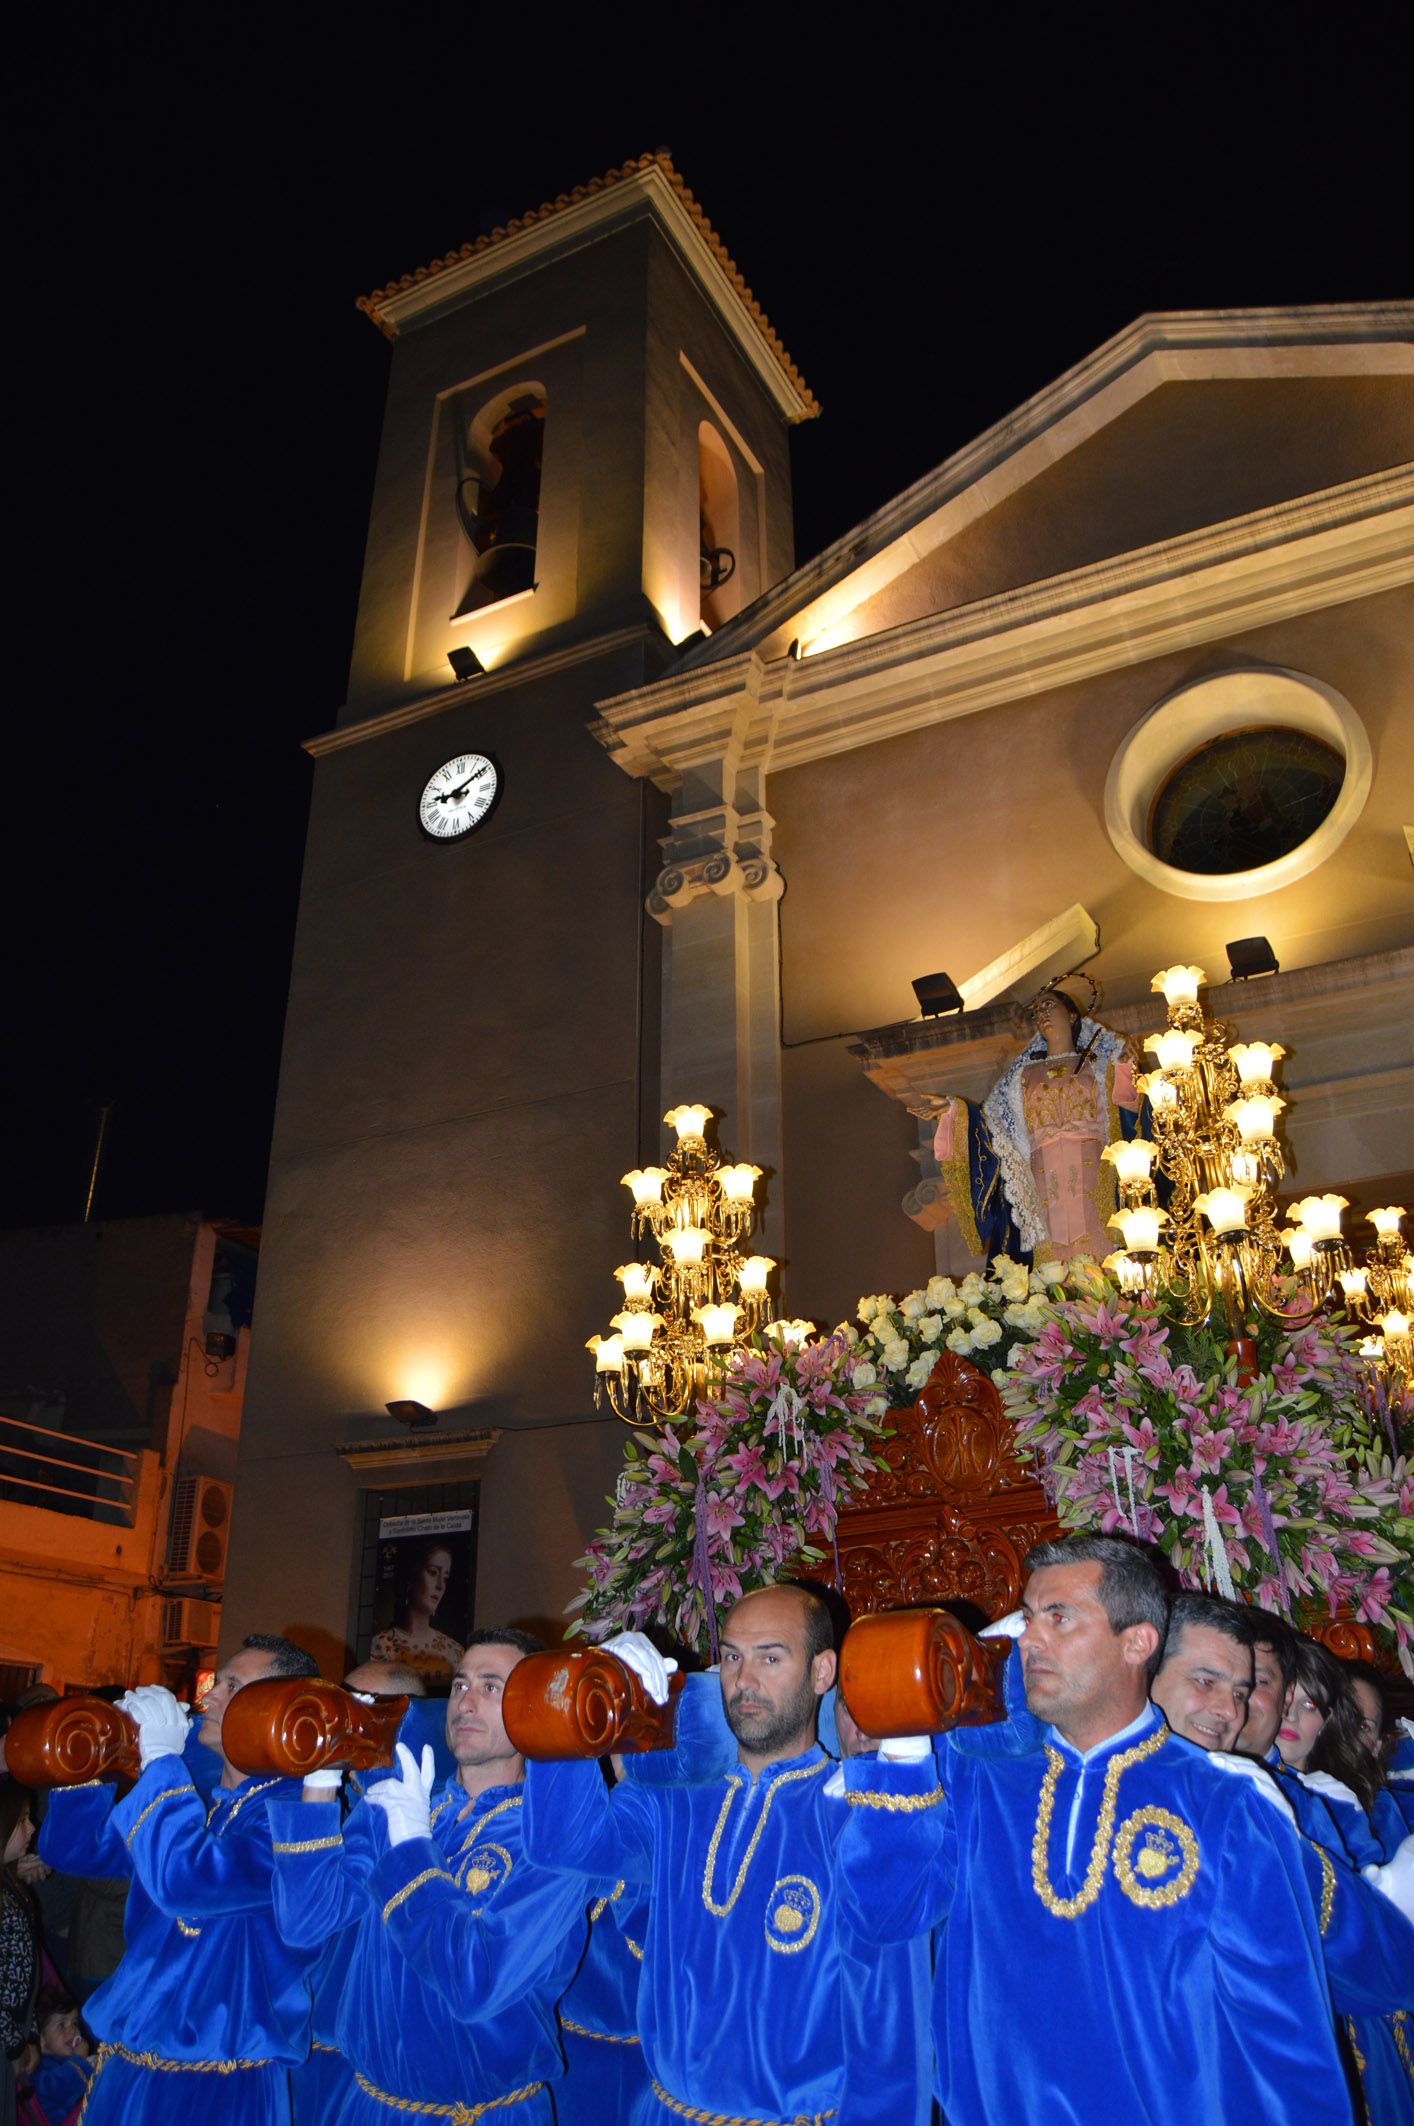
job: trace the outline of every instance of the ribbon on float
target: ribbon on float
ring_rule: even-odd
[[[711,1565],[707,1528],[707,1504],[705,1480],[699,1466],[697,1477],[694,1504],[694,1527],[692,1576],[701,1591],[708,1633],[711,1662],[715,1665],[719,1658],[718,1635],[712,1588]]]
[[[1260,1475],[1253,1471],[1253,1498],[1261,1526],[1263,1542],[1274,1562],[1278,1586],[1279,1604],[1285,1617],[1291,1621],[1292,1611],[1284,1565],[1278,1546],[1276,1530],[1269,1499]]]
[[[1210,1586],[1215,1584],[1219,1593],[1228,1601],[1235,1601],[1235,1590],[1225,1546],[1217,1519],[1210,1488],[1205,1485],[1200,1487],[1204,1532],[1206,1572]]]
[[[1119,1451],[1123,1458],[1129,1510],[1129,1529],[1136,1539],[1142,1539],[1134,1479],[1134,1447],[1126,1445]],[[1125,1517],[1120,1495],[1116,1449],[1112,1445],[1106,1449],[1109,1465],[1111,1491],[1117,1518],[1122,1521]]]

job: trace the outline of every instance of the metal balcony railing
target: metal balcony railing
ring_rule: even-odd
[[[0,1414],[0,1499],[115,1525],[131,1527],[135,1522],[140,1466],[140,1455]]]

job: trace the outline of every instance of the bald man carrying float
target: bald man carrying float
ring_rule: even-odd
[[[638,2007],[640,2039],[652,2083],[640,2100],[631,2126],[668,2126],[685,2119],[831,2122],[831,2126],[905,2126],[928,2115],[919,2046],[927,2041],[927,1969],[911,1951],[864,1951],[841,1921],[835,1894],[835,1849],[848,1813],[831,1783],[836,1767],[815,1739],[819,1702],[836,1675],[830,1620],[822,1604],[802,1588],[784,1586],[748,1594],[726,1618],[720,1647],[722,1710],[738,1746],[738,1762],[722,1777],[700,1784],[623,1784],[609,1794],[594,1763],[527,1765],[523,1834],[530,1859],[598,1881],[619,1879],[648,1891],[649,1915]],[[608,1644],[662,1701],[668,1668],[646,1640],[632,1633]]]

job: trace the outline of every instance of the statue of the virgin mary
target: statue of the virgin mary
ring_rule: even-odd
[[[1113,1168],[1100,1157],[1106,1143],[1135,1132],[1139,1101],[1126,1037],[1096,1021],[1058,981],[1041,990],[1029,1006],[1036,1034],[1011,1061],[980,1107],[956,1097],[945,1099],[938,1114],[934,1149],[961,1232],[970,1249],[987,1258],[1003,1253],[1039,1264],[1083,1253],[1101,1261],[1117,1245],[1105,1222],[1117,1207]],[[1088,976],[1072,974],[1065,981],[1089,983],[1091,1013],[1098,1004],[1098,988]]]

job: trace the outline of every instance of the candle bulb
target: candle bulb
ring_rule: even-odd
[[[622,1339],[617,1336],[602,1337],[596,1336],[588,1340],[587,1347],[595,1353],[596,1372],[622,1374],[624,1370],[624,1349]]]
[[[659,1167],[650,1167],[643,1169],[635,1169],[621,1177],[621,1184],[630,1188],[636,1206],[642,1207],[661,1203],[663,1181],[667,1178],[666,1169]]]
[[[1159,1246],[1160,1229],[1167,1221],[1167,1213],[1155,1206],[1137,1206],[1117,1212],[1107,1223],[1119,1230],[1125,1251],[1132,1253],[1154,1252]]]
[[[1404,1206],[1389,1206],[1370,1211],[1369,1221],[1375,1228],[1379,1240],[1399,1239],[1401,1230],[1401,1221],[1404,1214]]]
[[[718,1347],[731,1344],[735,1338],[737,1317],[741,1310],[734,1304],[709,1304],[692,1309],[692,1317],[702,1328],[704,1340],[709,1347]]]
[[[1312,1260],[1314,1243],[1304,1227],[1285,1229],[1281,1237],[1287,1247],[1294,1269],[1299,1272],[1308,1268]]]
[[[1280,1044],[1254,1042],[1229,1046],[1227,1053],[1237,1070],[1240,1083],[1244,1088],[1271,1082],[1274,1063],[1287,1052]]]
[[[680,1144],[702,1138],[712,1111],[708,1106],[697,1104],[682,1104],[664,1114],[664,1122],[675,1130]]]
[[[1194,1208],[1208,1220],[1215,1234],[1220,1236],[1245,1230],[1247,1225],[1247,1208],[1250,1191],[1247,1187],[1212,1188],[1194,1198]]]
[[[1105,1145],[1101,1158],[1113,1165],[1118,1183],[1131,1187],[1148,1182],[1156,1149],[1153,1142],[1137,1137]]]
[[[1195,1049],[1201,1044],[1202,1032],[1180,1029],[1170,1029],[1159,1034],[1148,1037],[1145,1045],[1155,1052],[1160,1068],[1165,1072],[1191,1069]]]
[[[700,1265],[703,1259],[708,1236],[702,1228],[691,1226],[670,1229],[662,1235],[662,1243],[671,1255],[676,1266],[680,1268]]]
[[[1195,966],[1175,966],[1155,974],[1151,981],[1151,990],[1162,992],[1166,1004],[1171,1009],[1177,1005],[1196,1005],[1199,987],[1207,980],[1204,970]]]
[[[1348,1301],[1357,1301],[1365,1296],[1367,1284],[1367,1273],[1363,1267],[1354,1266],[1337,1272],[1338,1279],[1345,1297]]]
[[[766,1292],[768,1277],[775,1266],[775,1259],[762,1255],[755,1255],[745,1258],[741,1265],[738,1278],[739,1288],[743,1295]]]
[[[625,1310],[612,1317],[612,1324],[619,1332],[623,1351],[638,1352],[646,1350],[651,1346],[655,1330],[661,1323],[662,1317],[655,1313],[630,1311]]]
[[[1341,1230],[1341,1212],[1347,1206],[1347,1199],[1333,1193],[1305,1198],[1293,1206],[1291,1215],[1297,1218],[1313,1242],[1339,1239]]]
[[[1275,1115],[1285,1107],[1285,1102],[1276,1095],[1251,1094],[1227,1105],[1224,1109],[1225,1117],[1235,1124],[1244,1145],[1269,1142],[1273,1139]]]
[[[619,1266],[614,1273],[623,1286],[625,1299],[634,1300],[650,1299],[656,1272],[655,1266],[635,1262]]]
[[[724,1165],[718,1169],[717,1177],[725,1201],[732,1204],[750,1204],[753,1199],[755,1183],[763,1171],[759,1166],[742,1163],[735,1165]]]

